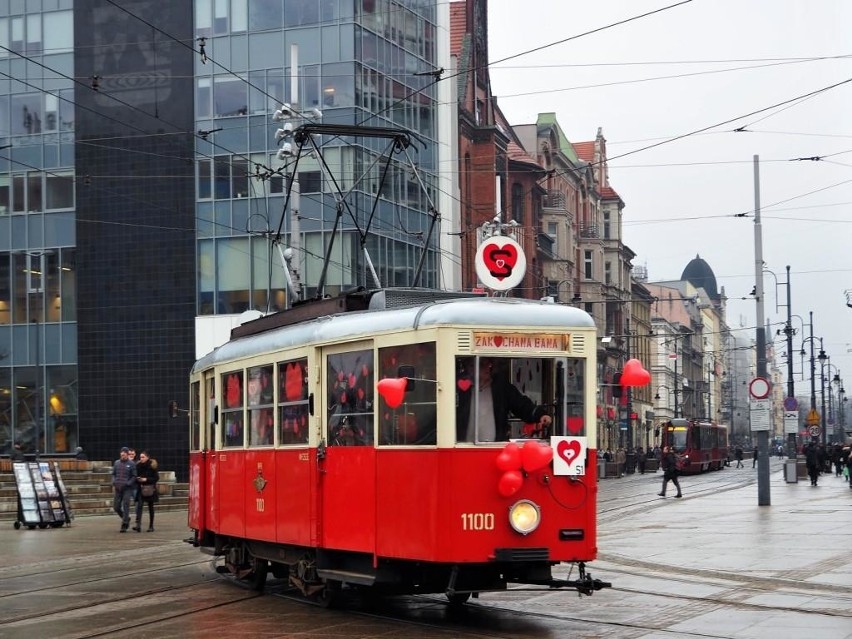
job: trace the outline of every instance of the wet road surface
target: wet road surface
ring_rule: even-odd
[[[567,591],[528,591],[517,589],[484,595],[459,608],[449,606],[441,595],[378,599],[350,596],[343,610],[330,610],[291,599],[283,586],[272,581],[266,594],[258,595],[219,576],[210,558],[182,541],[187,535],[186,513],[158,513],[157,532],[119,534],[117,516],[79,517],[69,528],[15,531],[10,524],[0,530],[0,638],[187,637],[274,637],[424,639],[454,637],[537,639],[580,637],[664,639],[685,638],[776,639],[793,635],[816,639],[852,639],[852,492],[840,477],[823,476],[818,487],[783,482],[780,460],[772,460],[771,506],[757,506],[756,471],[747,467],[682,478],[684,499],[658,498],[660,474],[635,475],[601,481],[599,504],[599,560],[589,565],[592,576],[612,582],[614,587],[586,598]],[[568,565],[556,576],[567,576]]]

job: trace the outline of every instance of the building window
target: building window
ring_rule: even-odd
[[[522,185],[518,183],[514,183],[512,186],[512,193],[511,197],[512,207],[512,219],[520,223],[523,223],[524,217],[524,189]]]
[[[608,285],[612,283],[612,273],[611,262],[606,262],[604,266],[604,282]]]
[[[558,238],[558,224],[555,222],[547,222],[547,234],[553,241],[556,245]]]
[[[610,211],[606,209],[603,214],[603,239],[610,239],[610,230],[611,226]]]
[[[586,250],[584,253],[584,275],[586,279],[593,279],[593,264],[592,251]]]

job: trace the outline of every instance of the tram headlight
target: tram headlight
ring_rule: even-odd
[[[525,535],[530,533],[537,529],[541,521],[540,508],[534,502],[527,500],[521,500],[512,505],[509,511],[509,522],[512,528],[517,532]]]

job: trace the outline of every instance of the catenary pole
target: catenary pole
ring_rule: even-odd
[[[754,173],[755,223],[754,227],[756,294],[756,362],[757,368],[756,372],[758,377],[767,378],[766,341],[764,311],[763,267],[762,244],[762,228],[760,219],[760,193],[759,156],[755,154],[753,159]],[[758,505],[770,505],[771,501],[770,496],[768,447],[768,430],[757,430],[758,454]]]

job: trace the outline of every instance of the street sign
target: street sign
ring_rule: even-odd
[[[817,425],[811,425],[808,430],[809,434],[813,437],[818,437],[821,433],[821,428]]]
[[[791,434],[797,434],[799,422],[799,414],[798,410],[785,410],[783,419],[784,429],[784,433],[788,435]]]
[[[806,418],[806,423],[810,426],[814,425],[818,426],[821,420],[819,412],[815,408],[811,408]]]
[[[791,396],[789,396],[784,399],[783,406],[786,411],[798,411],[798,402],[796,398]]]
[[[770,417],[771,409],[771,400],[767,399],[753,399],[750,403],[750,428],[752,432],[763,431],[769,431],[771,423]]]
[[[760,400],[768,397],[770,393],[771,387],[768,379],[761,377],[754,377],[749,384],[749,393],[752,398]]]

